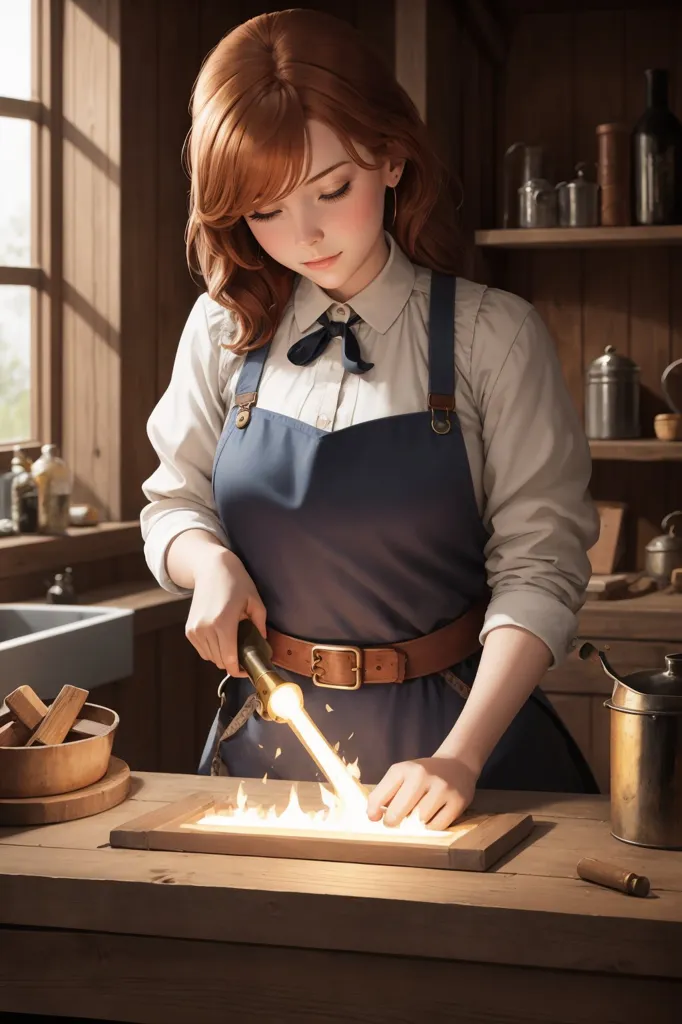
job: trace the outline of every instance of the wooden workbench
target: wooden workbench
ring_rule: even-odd
[[[630,847],[609,836],[607,798],[546,794],[479,792],[474,806],[481,810],[528,810],[538,821],[534,835],[488,873],[477,873],[111,849],[107,844],[111,827],[195,791],[225,792],[236,784],[230,779],[135,773],[131,795],[123,805],[90,819],[32,829],[0,828],[0,1005],[3,1010],[166,1024],[262,1021],[271,1024],[331,1024],[400,1022],[404,1024],[573,1022],[678,1022],[682,993],[682,854]],[[606,858],[649,876],[653,894],[644,900],[579,881],[574,868],[582,855]]]

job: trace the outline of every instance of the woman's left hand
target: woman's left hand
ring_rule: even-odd
[[[478,776],[461,761],[454,757],[436,756],[422,759],[394,764],[371,793],[368,802],[368,817],[375,822],[383,817],[386,825],[395,826],[416,808],[420,818],[432,829],[441,830],[447,828],[466,810],[473,798]]]

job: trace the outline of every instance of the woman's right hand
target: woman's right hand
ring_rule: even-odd
[[[241,619],[250,619],[262,634],[266,637],[266,610],[254,583],[240,559],[232,552],[218,545],[207,547],[194,567],[194,590],[185,632],[187,637],[203,659],[211,661],[232,676],[246,676],[238,662],[237,649],[237,629]]]

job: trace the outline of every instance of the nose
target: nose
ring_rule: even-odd
[[[311,211],[301,213],[295,220],[294,224],[295,240],[296,245],[300,249],[307,255],[310,250],[317,246],[324,236],[324,234],[316,219],[315,214]]]

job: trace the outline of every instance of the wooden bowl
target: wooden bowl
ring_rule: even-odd
[[[107,770],[119,717],[113,710],[95,704],[85,703],[79,717],[99,723],[108,727],[103,735],[65,741],[61,744],[27,747],[0,747],[0,799],[40,797],[71,792],[95,783],[104,776]],[[8,711],[0,716],[0,726],[9,720],[12,714]]]
[[[674,413],[656,415],[654,419],[654,428],[657,438],[661,440],[668,441],[682,440],[682,415]]]

